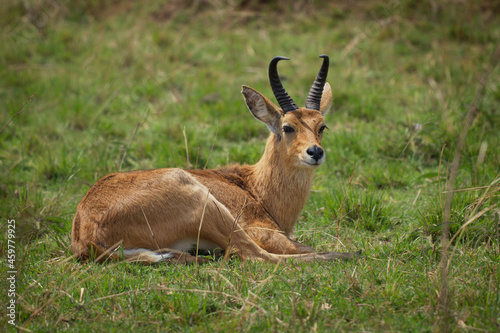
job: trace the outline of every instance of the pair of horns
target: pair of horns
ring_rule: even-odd
[[[277,71],[277,63],[281,60],[290,60],[288,57],[278,56],[273,58],[269,66],[269,77],[271,86],[274,94],[280,106],[285,113],[298,109],[298,107],[291,97],[287,93],[282,84]],[[320,58],[323,58],[323,63],[313,84],[310,90],[305,104],[306,108],[319,111],[322,94],[328,72],[329,64],[329,57],[326,55],[321,55]]]

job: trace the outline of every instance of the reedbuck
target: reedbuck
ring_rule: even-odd
[[[147,263],[165,262],[203,262],[210,259],[198,256],[199,250],[212,251],[218,248],[237,255],[241,259],[255,259],[276,263],[285,258],[289,258],[307,261],[351,258],[355,254],[331,252],[318,253],[312,248],[290,239],[295,224],[309,196],[314,172],[325,160],[325,153],[321,145],[325,125],[323,116],[329,111],[332,101],[331,87],[326,81],[329,64],[329,57],[322,54],[323,63],[308,95],[305,108],[299,108],[284,89],[277,72],[277,63],[286,57],[275,57],[269,64],[269,76],[272,89],[281,109],[274,105],[269,99],[250,87],[243,86],[242,93],[250,111],[256,119],[266,124],[271,133],[267,141],[263,157],[254,165],[231,165],[221,169],[201,170],[163,169],[114,173],[104,177],[91,187],[78,206],[72,227],[72,251],[76,257],[83,259],[96,258],[101,261],[109,257]]]

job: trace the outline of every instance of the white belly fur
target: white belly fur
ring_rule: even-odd
[[[199,239],[199,243],[197,247],[197,239],[195,238],[190,238],[190,237],[181,240],[173,244],[168,246],[168,248],[180,251],[182,251],[186,252],[195,249],[203,250],[212,252],[216,249],[218,249],[222,248],[218,245],[210,241],[202,239]]]

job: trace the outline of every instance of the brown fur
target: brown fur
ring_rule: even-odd
[[[283,258],[296,258],[307,261],[351,257],[351,254],[333,253],[315,253],[314,249],[290,239],[295,224],[309,195],[314,169],[319,165],[310,165],[304,162],[307,157],[306,150],[313,145],[321,147],[322,135],[319,130],[324,123],[323,115],[330,109],[332,98],[330,87],[327,83],[324,90],[320,112],[302,108],[285,114],[265,97],[253,89],[244,86],[242,91],[249,109],[256,118],[266,123],[272,132],[266,144],[265,152],[259,162],[254,165],[233,165],[222,169],[206,170],[161,169],[110,174],[99,180],[88,192],[78,205],[72,228],[72,252],[78,257],[84,259],[92,256],[119,257],[116,250],[119,245],[124,249],[141,249],[165,251],[174,244],[185,239],[201,239],[214,243],[223,249],[235,252],[242,260],[252,258],[276,263]],[[168,251],[175,254],[168,261],[190,262],[197,259],[191,255]],[[152,261],[146,253],[127,257],[131,260]],[[281,129],[284,124],[294,129],[294,133],[286,133]]]

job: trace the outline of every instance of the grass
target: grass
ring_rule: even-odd
[[[1,39],[0,48],[0,201],[2,244],[8,244],[8,219],[16,220],[16,324],[30,331],[64,330],[211,331],[440,331],[444,319],[451,331],[499,331],[500,323],[499,135],[500,69],[492,71],[465,143],[455,185],[454,197],[450,221],[449,316],[444,318],[440,303],[441,234],[446,183],[458,139],[479,81],[500,38],[498,7],[493,1],[459,2],[369,1],[348,5],[320,1],[289,4],[279,1],[266,5],[243,1],[182,2],[83,1],[51,3],[9,0],[0,10]],[[317,172],[312,194],[296,226],[295,238],[322,251],[364,251],[364,259],[314,264],[290,263],[276,265],[228,260],[200,266],[143,266],[126,263],[108,264],[78,263],[69,251],[71,221],[78,203],[95,180],[111,172],[166,167],[216,167],[232,163],[255,163],[262,153],[268,129],[250,116],[239,92],[244,83],[272,97],[267,77],[267,63],[278,54],[293,58],[279,69],[290,95],[301,105],[320,65],[318,54],[330,54],[332,64],[328,80],[333,87],[335,107],[326,120],[330,129],[323,141],[328,160]],[[1,289],[7,291],[7,245],[2,246]],[[10,297],[2,291],[1,326],[13,331],[4,312]],[[184,129],[190,158],[187,162]]]

